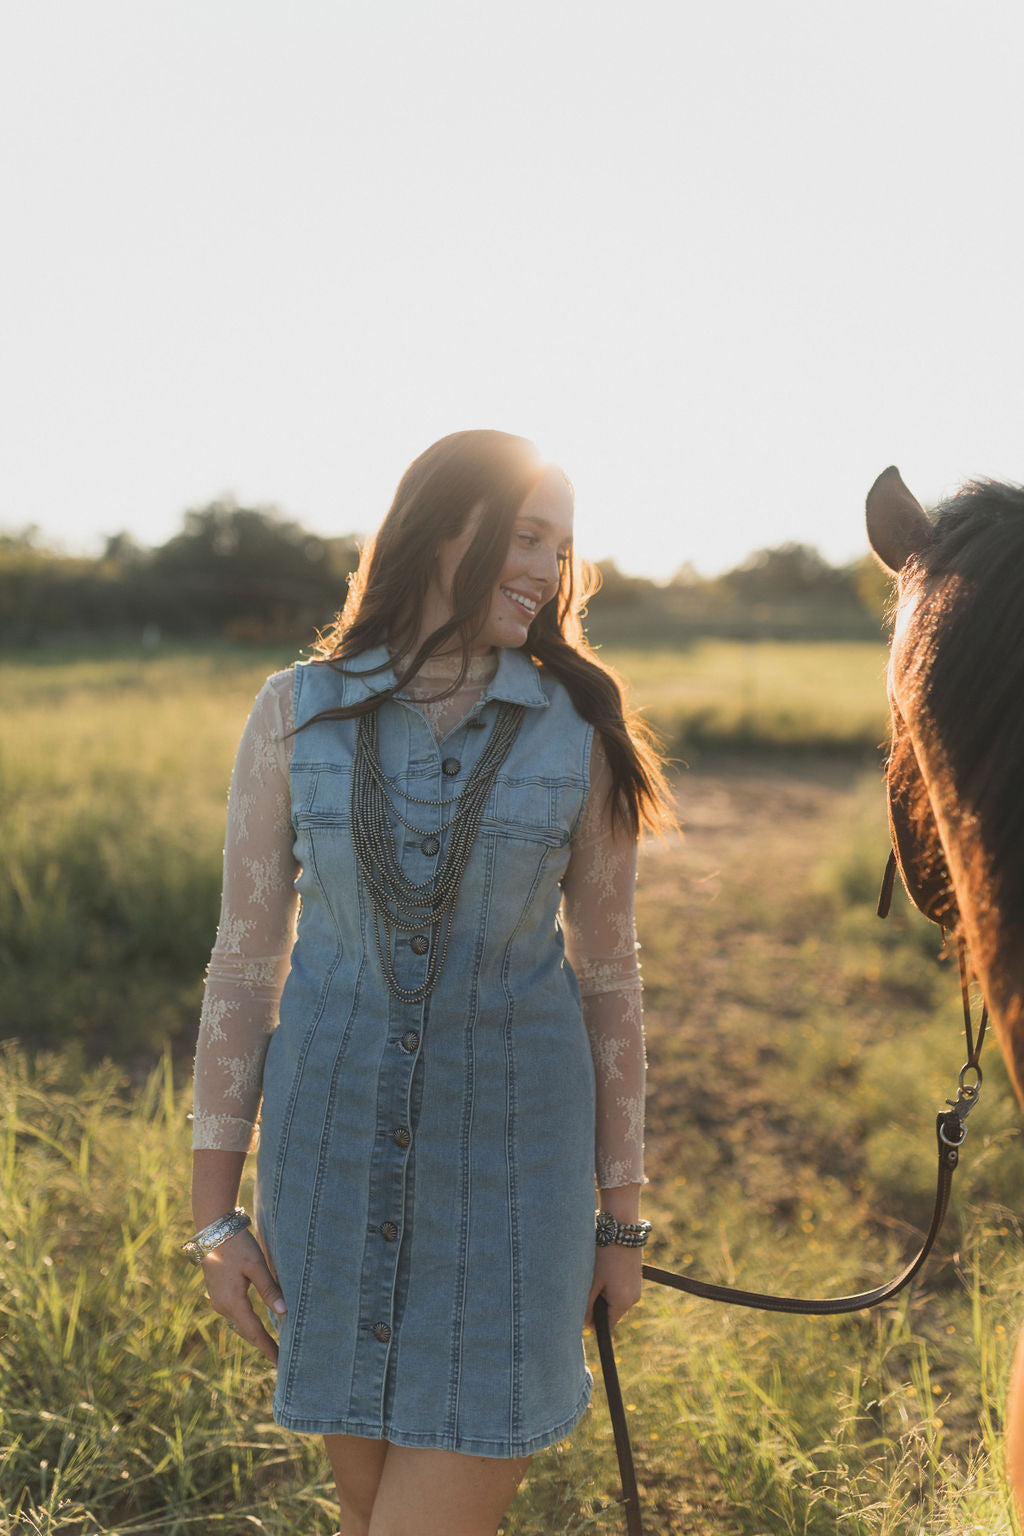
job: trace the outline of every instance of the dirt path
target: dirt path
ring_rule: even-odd
[[[657,887],[664,879],[702,885],[704,900],[715,900],[728,876],[777,866],[796,874],[806,866],[806,847],[819,844],[839,824],[843,805],[864,775],[863,766],[828,760],[804,760],[789,764],[762,760],[728,759],[685,771],[679,778],[678,810],[684,833],[660,843],[652,839],[644,846],[640,889],[649,900],[648,881]]]
[[[758,1120],[764,1148],[782,1156],[796,1132],[792,1120],[778,1114],[778,1058],[788,1029],[797,1028],[808,993],[841,1009],[848,1003],[827,942],[813,949],[823,903],[814,886],[820,868],[849,838],[853,808],[861,803],[864,768],[830,760],[791,764],[732,760],[691,771],[681,779],[679,803],[683,834],[644,845],[636,909],[645,983],[645,1012],[650,1062],[648,1119],[650,1172],[654,1178],[679,1167],[694,1132],[728,1164],[741,1155],[742,1125]],[[879,785],[879,876],[886,852]]]

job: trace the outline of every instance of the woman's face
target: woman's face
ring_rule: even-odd
[[[546,470],[534,490],[525,498],[514,519],[508,550],[482,627],[473,644],[473,654],[482,654],[494,647],[520,648],[526,641],[528,629],[539,609],[554,598],[559,588],[562,563],[570,551],[573,528],[573,497],[560,471]],[[483,509],[476,507],[459,536],[440,544],[425,603],[420,641],[452,616],[451,590],[455,574],[475,535]]]

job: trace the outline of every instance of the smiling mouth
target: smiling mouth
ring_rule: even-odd
[[[538,606],[536,601],[521,594],[516,593],[509,589],[503,587],[499,590],[511,601],[515,603],[522,608],[524,612],[532,616],[536,613]]]

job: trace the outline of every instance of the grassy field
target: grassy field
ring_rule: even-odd
[[[774,641],[739,642],[704,639],[681,651],[624,648],[608,652],[608,658],[629,682],[631,697],[648,712],[674,751],[688,760],[710,750],[871,755],[884,737],[887,720],[884,685],[886,646],[876,641],[793,643]]]
[[[183,1268],[176,1247],[187,1232],[187,1089],[171,1056],[141,1085],[141,1067],[161,1038],[190,1039],[215,910],[226,775],[245,710],[262,677],[283,658],[225,652],[8,664],[1,678],[8,722],[0,757],[6,884],[0,887],[5,1032],[38,1039],[40,1022],[64,1050],[35,1058],[11,1044],[0,1060],[0,1532],[212,1532],[326,1536],[336,1525],[317,1446],[272,1426],[269,1374],[205,1308],[199,1276]],[[685,835],[644,849],[639,906],[651,1064],[648,1213],[658,1229],[653,1262],[755,1287],[838,1294],[879,1283],[912,1251],[931,1204],[935,1112],[952,1091],[961,1059],[956,984],[932,930],[901,901],[885,926],[872,913],[886,842],[879,778],[856,755],[884,721],[877,647],[776,647],[757,652],[760,755],[713,756],[702,746],[678,781]],[[940,1247],[911,1298],[847,1319],[785,1319],[647,1289],[643,1306],[618,1332],[617,1347],[651,1536],[1009,1536],[1012,1527],[999,1452],[1000,1415],[1024,1277],[1018,1198],[1024,1167],[1017,1113],[993,1054]],[[574,1440],[536,1459],[503,1536],[569,1536],[625,1530],[601,1390]],[[668,734],[699,709],[739,721],[752,708],[712,681],[741,678],[749,661],[717,645],[670,656],[613,656]],[[816,741],[842,693],[851,755],[781,755],[796,697]],[[83,1049],[107,1038],[124,1065],[83,1067]]]

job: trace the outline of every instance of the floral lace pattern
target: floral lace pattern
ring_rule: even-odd
[[[208,971],[195,1063],[194,1146],[242,1151],[255,1147],[263,1062],[288,970],[298,906],[289,781],[294,677],[290,669],[270,677],[255,701],[239,746],[229,796],[220,923]],[[633,920],[637,844],[630,833],[612,824],[609,809],[610,769],[596,737],[591,762],[591,789],[563,884],[563,920],[567,951],[580,984],[585,1021],[594,1061],[597,1097],[595,1167],[601,1189],[642,1181],[645,1064],[640,980]],[[404,691],[440,739],[465,716],[495,674],[497,657],[474,658],[460,687],[446,694],[456,676],[454,661],[433,657]]]

